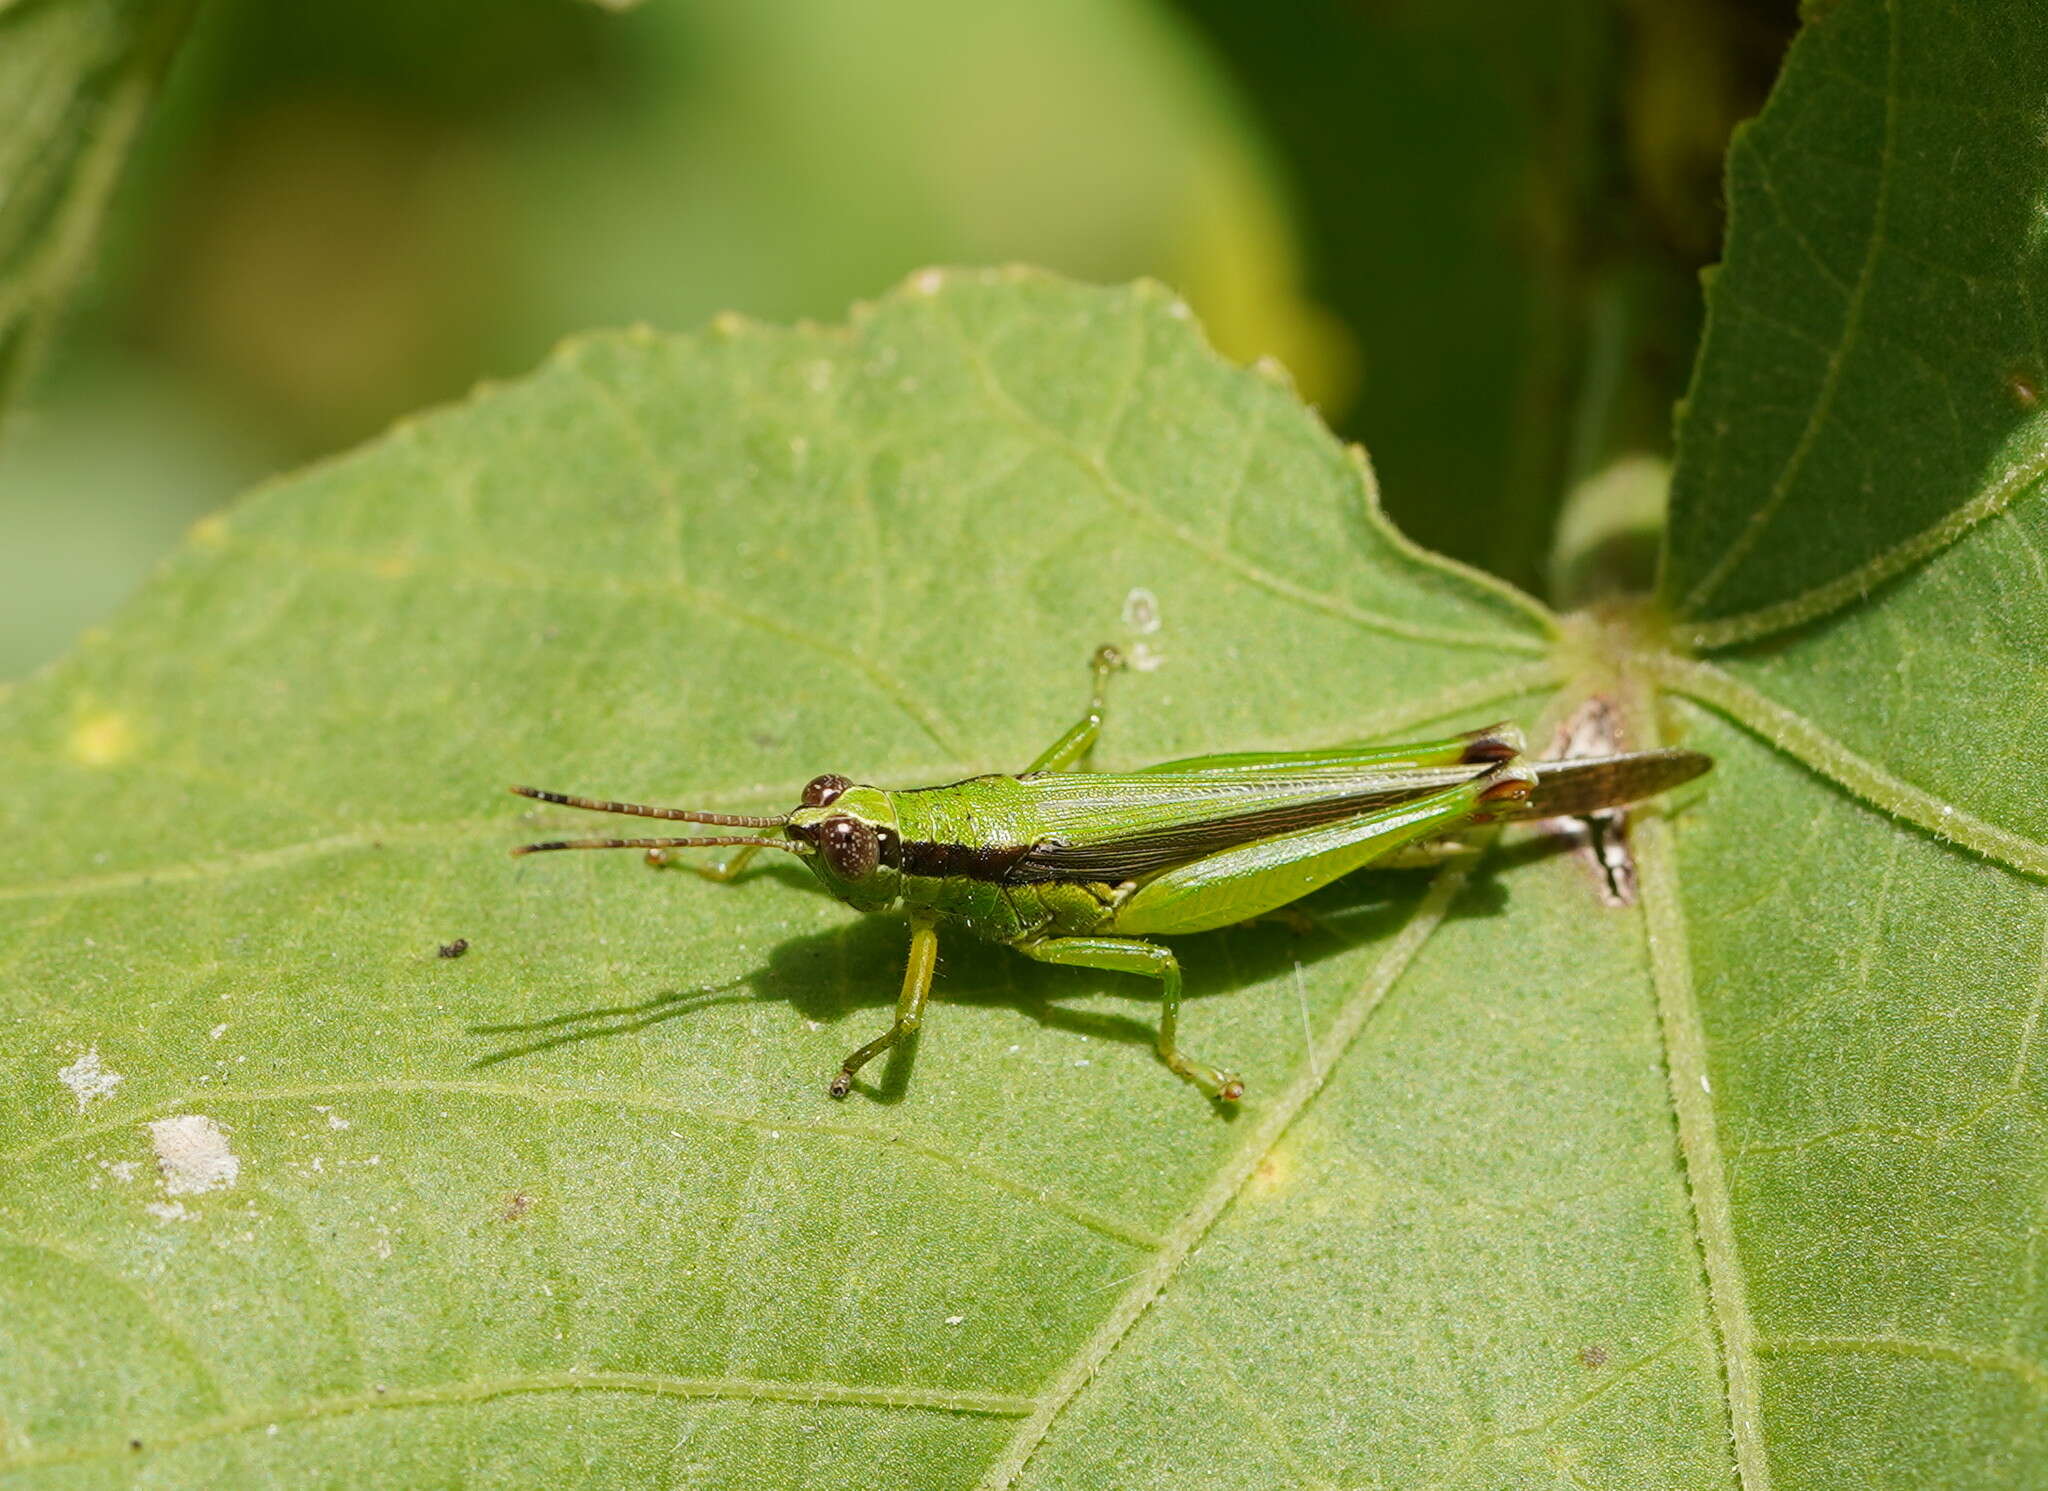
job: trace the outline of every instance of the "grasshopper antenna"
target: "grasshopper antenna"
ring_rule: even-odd
[[[597,838],[538,842],[517,847],[510,851],[515,857],[538,852],[570,850],[631,848],[652,849],[698,847],[745,846],[776,849],[792,853],[799,853],[795,847],[778,840],[747,835],[725,835],[721,836],[682,837]]]
[[[596,799],[516,785],[510,788],[513,793],[539,801],[591,811],[731,827],[763,828],[783,826],[787,815],[760,816],[707,812]]]

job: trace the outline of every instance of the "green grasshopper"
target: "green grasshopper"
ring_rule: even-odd
[[[1468,827],[1507,819],[1581,816],[1653,795],[1704,773],[1712,759],[1690,750],[1660,750],[1563,761],[1525,761],[1520,731],[1505,723],[1424,743],[1197,756],[1120,774],[1076,770],[1100,735],[1107,678],[1122,662],[1108,646],[1095,654],[1090,705],[1083,716],[1020,774],[991,774],[937,787],[890,791],[826,773],[805,786],[800,805],[782,816],[753,816],[613,802],[515,786],[518,795],[579,809],[772,832],[766,835],[558,840],[521,846],[513,853],[637,847],[660,865],[672,849],[741,846],[731,861],[699,872],[726,880],[763,848],[803,859],[829,893],[860,911],[907,910],[911,948],[894,1020],[885,1032],[848,1055],[827,1091],[843,1099],[861,1067],[918,1030],[933,981],[940,926],[957,926],[1042,962],[1143,975],[1158,980],[1162,1004],[1155,1045],[1164,1065],[1214,1099],[1230,1103],[1243,1095],[1238,1076],[1190,1057],[1177,1042],[1183,978],[1175,954],[1148,938],[1212,930],[1265,916],[1364,865],[1425,861],[1461,847],[1446,837]]]

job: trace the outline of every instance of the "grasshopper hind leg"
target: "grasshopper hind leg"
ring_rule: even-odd
[[[1177,1044],[1177,1027],[1182,994],[1181,972],[1175,956],[1164,946],[1139,939],[1095,936],[1052,937],[1018,945],[1020,953],[1046,963],[1138,974],[1160,981],[1162,1008],[1156,1044],[1161,1059],[1171,1070],[1217,1101],[1234,1102],[1242,1096],[1243,1083],[1233,1074],[1190,1058]]]

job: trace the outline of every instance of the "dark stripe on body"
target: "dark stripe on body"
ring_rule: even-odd
[[[930,878],[961,877],[993,883],[1009,882],[1011,868],[1033,850],[1033,845],[973,846],[943,842],[904,840],[899,849],[899,867],[904,874]]]

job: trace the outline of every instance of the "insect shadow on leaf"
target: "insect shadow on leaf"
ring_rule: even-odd
[[[472,1069],[483,1069],[567,1045],[608,1036],[628,1035],[686,1014],[723,1004],[748,1003],[760,996],[739,992],[746,980],[736,979],[720,985],[661,993],[642,1001],[575,1010],[532,1021],[472,1024],[466,1030],[473,1035],[524,1035],[532,1038],[479,1057],[470,1063]]]
[[[756,1003],[785,1003],[803,1020],[833,1027],[864,1011],[890,1007],[903,933],[896,918],[866,916],[829,930],[792,937],[777,945],[756,970],[717,984],[659,992],[643,1000],[595,1005],[535,1020],[472,1024],[470,1035],[529,1037],[474,1059],[472,1069],[493,1067],[586,1041],[629,1036],[715,1007]],[[1294,971],[1397,932],[1423,891],[1423,878],[1413,872],[1366,872],[1343,879],[1299,903],[1300,924],[1271,919],[1200,936],[1206,955],[1190,969],[1185,997],[1198,1001],[1290,977]],[[1156,1005],[1142,985],[1089,970],[1019,962],[999,946],[961,939],[945,949],[946,1005],[1009,1007],[1047,1028],[1150,1052],[1155,1042]],[[914,1036],[892,1052],[878,1082],[859,1084],[868,1099],[893,1104],[906,1094],[918,1042]],[[798,867],[777,865],[751,867],[744,878],[772,877],[816,893],[812,878]],[[1498,911],[1503,894],[1489,882],[1464,896],[1464,915]],[[1129,1015],[1064,1003],[1100,993],[1130,1000]],[[679,1067],[686,1067],[690,1056],[686,1046],[676,1053]]]

